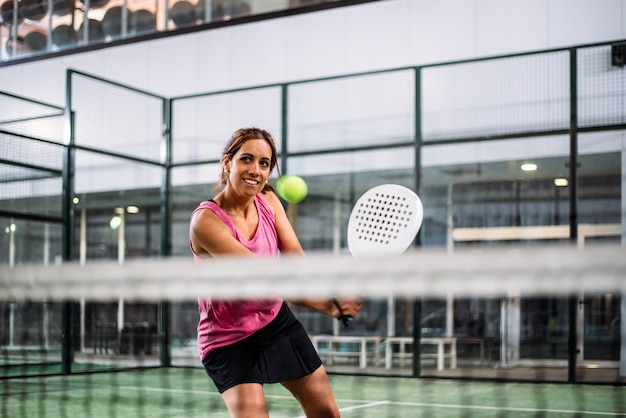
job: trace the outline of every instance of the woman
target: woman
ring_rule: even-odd
[[[231,301],[199,299],[198,350],[206,370],[216,385],[232,417],[270,417],[262,384],[279,382],[292,393],[300,403],[307,417],[339,417],[339,412],[328,378],[321,361],[302,325],[295,317],[282,299]],[[222,173],[218,186],[221,190],[212,200],[202,202],[192,215],[190,231],[191,250],[197,259],[225,255],[275,257],[278,253],[303,254],[303,250],[280,201],[267,181],[277,162],[277,153],[274,139],[267,131],[256,128],[238,129],[229,140],[222,154]],[[356,316],[362,306],[359,299],[308,299],[290,302],[336,318],[346,315]]]

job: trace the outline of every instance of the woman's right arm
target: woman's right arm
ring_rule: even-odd
[[[239,255],[243,256],[247,255],[254,256],[252,252],[239,242],[233,236],[229,227],[210,209],[200,209],[194,213],[191,220],[190,227],[190,239],[192,247],[199,256],[204,257],[223,255]]]

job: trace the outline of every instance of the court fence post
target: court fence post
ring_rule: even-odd
[[[421,299],[415,299],[413,305],[413,359],[412,363],[413,367],[413,377],[418,378],[421,376],[421,316],[422,306]]]

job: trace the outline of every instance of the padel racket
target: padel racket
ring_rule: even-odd
[[[423,206],[419,197],[411,190],[403,186],[392,184],[384,184],[369,189],[359,198],[353,208],[348,222],[347,239],[349,250],[354,257],[382,257],[402,255],[412,243],[420,229],[423,219]],[[353,318],[346,315],[338,319],[347,325]]]

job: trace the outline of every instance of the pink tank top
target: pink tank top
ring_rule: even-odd
[[[283,303],[283,299],[259,300],[233,300],[227,301],[200,298],[198,302],[198,306],[200,317],[197,329],[198,341],[198,350],[201,360],[205,358],[212,350],[238,342],[270,323],[277,315]],[[251,240],[247,240],[239,234],[230,218],[214,201],[203,201],[193,213],[201,209],[209,209],[219,216],[230,229],[234,238],[257,255],[262,256],[276,257],[278,253],[278,241],[275,228],[274,213],[259,193],[255,199],[259,220],[255,233]],[[196,259],[201,257],[190,247]],[[251,277],[255,272],[250,272]]]

